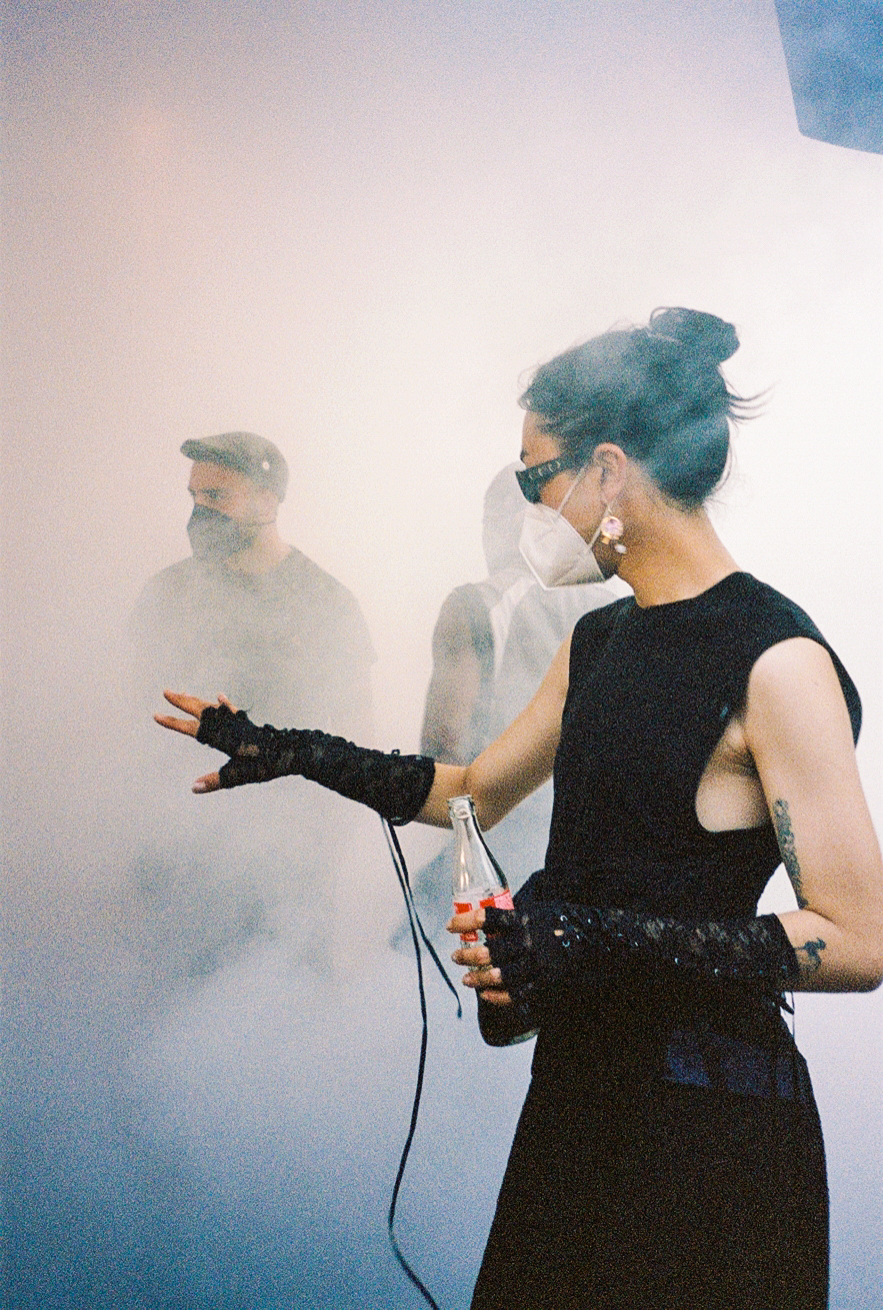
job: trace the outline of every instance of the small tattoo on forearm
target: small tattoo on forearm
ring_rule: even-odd
[[[785,868],[794,890],[799,908],[804,910],[808,903],[803,894],[801,872],[796,853],[795,839],[787,802],[778,798],[773,804],[773,821],[780,850]]]
[[[817,939],[805,942],[802,946],[795,948],[798,951],[805,952],[807,957],[807,967],[810,972],[816,972],[821,966],[821,953],[826,947],[826,943],[822,938]]]

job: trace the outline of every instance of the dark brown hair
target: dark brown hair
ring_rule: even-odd
[[[734,326],[710,314],[682,308],[655,309],[647,326],[606,332],[538,367],[518,403],[538,416],[543,429],[556,438],[577,467],[589,462],[597,444],[610,441],[641,464],[662,492],[687,509],[700,506],[723,479],[730,454],[730,421],[751,416],[753,403],[730,392],[719,366],[736,352],[739,342]]]

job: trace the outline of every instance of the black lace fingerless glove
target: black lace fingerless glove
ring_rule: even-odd
[[[523,995],[513,997],[511,1005],[498,1006],[483,1000],[481,994],[477,993],[477,1014],[479,1030],[485,1043],[496,1048],[516,1044],[531,1038],[539,1031],[542,1016],[533,1003],[534,998],[530,990]],[[513,896],[515,911],[502,911],[508,923],[513,920],[518,921],[535,904],[533,886],[536,875],[532,875]]]
[[[486,908],[484,929],[492,964],[500,970],[504,987],[522,1009],[530,1009],[551,987],[577,976],[604,979],[632,960],[658,964],[701,979],[744,983],[768,994],[782,993],[799,981],[797,956],[777,915],[767,915],[748,920],[691,923],[615,909],[600,910],[566,903],[534,901],[524,913]]]
[[[227,754],[231,759],[219,770],[220,787],[229,788],[288,775],[300,775],[377,811],[395,825],[410,822],[420,811],[432,786],[435,764],[426,756],[402,756],[359,747],[343,739],[319,731],[295,729],[281,730],[266,724],[263,728],[253,724],[243,710],[235,713],[225,705],[207,707],[202,713],[195,739]]]

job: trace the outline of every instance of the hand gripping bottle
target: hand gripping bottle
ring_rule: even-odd
[[[453,874],[453,901],[455,913],[462,913],[480,907],[494,906],[504,909],[514,909],[513,900],[504,874],[486,844],[477,820],[472,796],[467,795],[452,798],[447,803],[456,841],[455,858]],[[477,931],[460,934],[463,944],[475,943],[480,939]]]

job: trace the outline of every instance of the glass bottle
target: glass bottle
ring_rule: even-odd
[[[514,909],[513,900],[503,871],[488,848],[477,820],[473,799],[469,794],[452,798],[447,802],[455,837],[455,856],[452,885],[454,913],[462,913],[481,907],[494,906],[504,909]],[[461,933],[461,940],[465,945],[479,941],[478,931]]]

